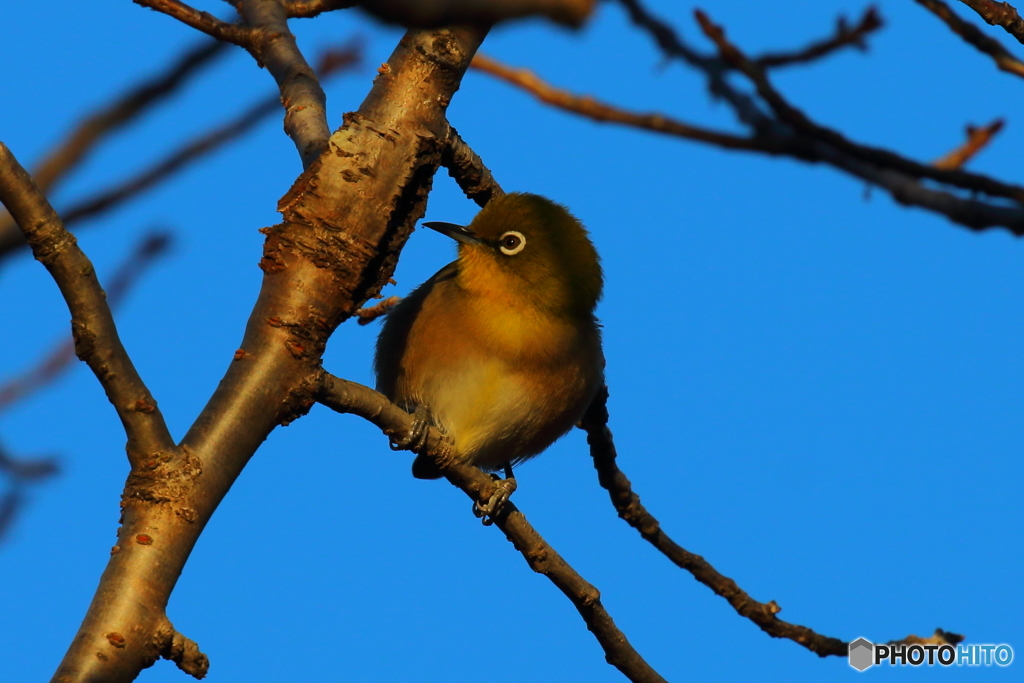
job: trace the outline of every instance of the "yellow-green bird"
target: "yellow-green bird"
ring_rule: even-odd
[[[377,341],[375,364],[378,390],[408,411],[417,411],[446,434],[460,458],[487,471],[505,469],[536,455],[571,429],[581,418],[603,382],[604,363],[599,327],[593,313],[602,291],[602,275],[598,255],[583,225],[564,207],[536,194],[515,193],[493,198],[467,227],[439,222],[423,224],[458,241],[458,258],[414,291],[389,313]],[[413,464],[414,477],[429,479],[441,476],[431,462],[419,455]]]

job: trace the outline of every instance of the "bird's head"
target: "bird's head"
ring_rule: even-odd
[[[463,286],[495,299],[528,298],[533,305],[560,313],[582,316],[591,316],[601,294],[603,278],[598,255],[584,227],[565,207],[536,194],[512,193],[493,198],[477,215],[468,227],[449,223],[429,222],[423,224],[459,241],[458,277]]]

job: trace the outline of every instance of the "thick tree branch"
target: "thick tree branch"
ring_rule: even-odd
[[[177,20],[218,40],[237,45],[251,51],[253,42],[255,38],[253,28],[223,21],[204,11],[200,11],[179,0],[132,0],[137,4],[165,14]]]
[[[265,66],[278,84],[285,112],[284,129],[298,150],[303,168],[307,168],[324,150],[331,133],[327,123],[326,97],[316,76],[299,49],[295,40],[287,25],[287,16],[280,0],[241,0],[241,12],[246,21],[255,31],[252,46],[259,62]]]
[[[755,600],[739,587],[735,581],[721,574],[701,556],[688,551],[673,541],[662,529],[657,519],[641,504],[639,496],[632,490],[630,481],[616,464],[617,455],[611,431],[608,427],[607,391],[604,387],[589,408],[580,425],[586,432],[600,485],[608,491],[612,503],[620,517],[639,532],[641,536],[675,564],[690,573],[697,580],[728,601],[738,614],[750,620],[772,637],[790,639],[820,656],[848,656],[848,643],[838,639],[821,635],[806,627],[786,622],[776,617],[782,608],[773,600],[763,604]],[[899,642],[924,642],[916,636],[911,635]],[[951,638],[946,641],[955,644],[962,636],[947,634]]]
[[[122,499],[122,523],[115,548],[82,625],[54,678],[61,683],[130,681],[162,651],[161,631],[167,601],[199,534],[251,456],[275,426],[295,420],[312,406],[320,357],[330,333],[389,280],[401,249],[425,210],[426,196],[449,134],[445,110],[486,30],[473,27],[407,33],[357,112],[345,115],[345,124],[330,138],[330,152],[315,160],[278,205],[286,221],[264,231],[263,285],[240,346],[213,396],[176,450],[132,468]],[[110,632],[124,636],[120,646],[110,643]]]
[[[866,36],[883,27],[883,22],[875,7],[869,7],[856,25],[850,27],[842,16],[838,19],[834,35],[828,38],[814,43],[799,51],[789,52],[768,53],[756,59],[758,64],[766,68],[774,68],[815,61],[845,47],[854,47],[862,51],[867,49]]]
[[[998,68],[1008,73],[1024,78],[1024,63],[1018,59],[997,41],[985,34],[974,25],[962,19],[942,0],[915,0],[938,17],[955,33],[978,50],[992,58]]]
[[[127,449],[130,461],[136,463],[173,447],[173,441],[155,401],[142,381],[119,339],[110,309],[91,263],[78,246],[75,237],[68,232],[44,196],[4,144],[0,142],[0,199],[23,231],[36,259],[44,265],[57,283],[72,315],[71,323],[77,355],[88,364],[101,383],[123,424],[128,438]]]
[[[492,198],[503,195],[504,192],[482,160],[464,141],[455,129],[451,127],[448,143],[443,154],[441,162],[447,169],[450,176],[455,180],[466,196],[483,208]]]
[[[34,168],[32,175],[37,185],[44,194],[49,194],[65,176],[81,162],[91,150],[109,134],[121,128],[157,103],[175,92],[203,67],[227,48],[225,43],[203,39],[202,43],[187,50],[171,62],[168,68],[122,94],[107,106],[88,116]],[[25,242],[21,231],[8,214],[0,214],[0,259]]]
[[[0,385],[0,413],[18,401],[48,385],[67,370],[75,358],[74,340],[68,339],[60,342],[36,365],[24,373],[11,379]],[[155,231],[146,235],[125,261],[120,265],[111,278],[106,289],[107,299],[111,308],[116,308],[131,287],[148,267],[162,255],[166,253],[171,243],[171,234],[163,231]]]
[[[601,603],[599,591],[575,571],[541,536],[512,503],[508,501],[493,520],[535,572],[543,574],[572,602],[605,652],[606,660],[633,682],[665,681],[630,644]],[[337,412],[355,414],[373,423],[394,441],[407,440],[412,428],[413,417],[390,402],[385,396],[364,386],[337,378],[324,371],[319,378],[316,400]],[[432,457],[446,478],[478,504],[487,503],[495,489],[494,480],[479,469],[461,462],[436,428],[430,427],[423,447],[419,452]]]
[[[1007,2],[997,2],[993,0],[959,0],[978,13],[981,18],[991,25],[1000,26],[1024,45],[1024,21],[1014,7]]]

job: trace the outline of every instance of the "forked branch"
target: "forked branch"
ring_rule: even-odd
[[[76,354],[90,366],[120,417],[128,438],[127,450],[131,462],[138,463],[155,454],[173,447],[173,441],[155,401],[138,374],[119,338],[109,306],[91,263],[78,246],[75,237],[66,230],[58,216],[33,181],[4,144],[0,142],[0,199],[24,233],[36,259],[46,267],[58,285],[71,313]]]
[[[848,643],[836,638],[821,635],[809,628],[781,620],[776,616],[782,609],[774,600],[764,603],[757,601],[740,588],[734,580],[721,574],[701,556],[690,552],[676,543],[664,532],[656,518],[643,506],[630,481],[617,465],[617,455],[611,431],[608,427],[607,389],[603,388],[590,407],[580,425],[586,432],[600,485],[608,491],[612,503],[620,517],[639,532],[641,536],[675,564],[690,573],[697,580],[728,601],[738,614],[750,620],[772,637],[790,639],[820,656],[847,656]],[[964,638],[955,634],[937,631],[943,634],[952,645]],[[920,638],[912,635],[898,642],[915,642]]]

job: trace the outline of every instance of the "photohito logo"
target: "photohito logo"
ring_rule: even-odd
[[[930,666],[1007,666],[1011,664],[1014,656],[1012,647],[1006,644],[941,644],[874,644],[864,638],[859,638],[848,645],[848,659],[850,666],[862,672],[873,666],[887,663],[892,666],[901,665],[919,666],[923,664]]]

